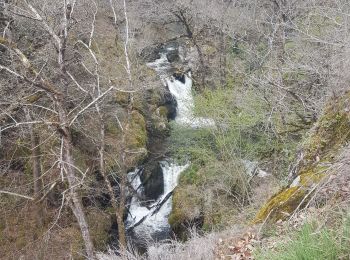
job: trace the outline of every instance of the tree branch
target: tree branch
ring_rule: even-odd
[[[0,190],[0,194],[5,194],[19,197],[24,198],[30,200],[34,200],[34,199],[33,197],[25,196],[27,195],[22,195],[20,194],[7,191]]]

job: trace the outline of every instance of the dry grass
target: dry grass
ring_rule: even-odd
[[[154,244],[150,246],[147,253],[142,256],[131,252],[124,253],[120,252],[115,253],[111,251],[107,254],[98,253],[98,260],[168,260],[206,260],[215,259],[215,251],[220,240],[230,237],[234,237],[238,236],[243,228],[239,226],[235,226],[223,232],[215,232],[207,234],[203,236],[198,235],[195,231],[191,232],[192,236],[188,241],[184,243],[174,240],[168,241],[168,243]]]

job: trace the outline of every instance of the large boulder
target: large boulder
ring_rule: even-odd
[[[150,163],[145,166],[145,167],[140,177],[143,184],[144,190],[144,194],[147,200],[154,200],[158,199],[163,193],[164,191],[164,183],[163,172],[161,166],[157,163]]]
[[[319,183],[330,173],[331,166],[335,163],[337,157],[344,147],[350,140],[350,91],[343,96],[333,99],[329,102],[320,118],[312,129],[302,146],[295,164],[290,174],[294,179],[291,184],[272,197],[259,211],[254,221],[256,223],[268,220],[272,221],[276,221],[280,219],[284,219],[289,216],[297,209],[299,209],[306,205]]]

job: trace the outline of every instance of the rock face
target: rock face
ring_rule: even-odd
[[[144,48],[140,54],[141,58],[142,58],[147,62],[151,62],[156,60],[160,58],[162,53],[165,53],[170,63],[175,62],[180,60],[179,53],[179,44],[176,42],[165,42],[167,43],[153,45],[148,47]]]
[[[348,91],[344,96],[331,100],[328,104],[323,114],[309,134],[302,146],[297,162],[293,168],[291,175],[296,178],[291,185],[282,190],[271,198],[260,210],[257,215],[254,222],[259,222],[267,220],[275,221],[286,218],[296,210],[306,204],[319,183],[330,173],[331,166],[335,163],[336,158],[343,148],[350,140],[350,94]]]
[[[147,165],[146,165],[141,175],[141,180],[143,184],[144,192],[145,197],[150,200],[156,200],[161,195],[164,193],[164,185],[163,172],[161,166],[157,163],[151,163]]]

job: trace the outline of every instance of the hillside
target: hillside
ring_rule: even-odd
[[[350,125],[349,28],[350,3],[346,0],[329,1],[297,0],[246,0],[174,0],[88,0],[34,0],[28,1],[0,0],[0,259],[230,259],[349,259],[349,195],[350,191],[349,158]]]

